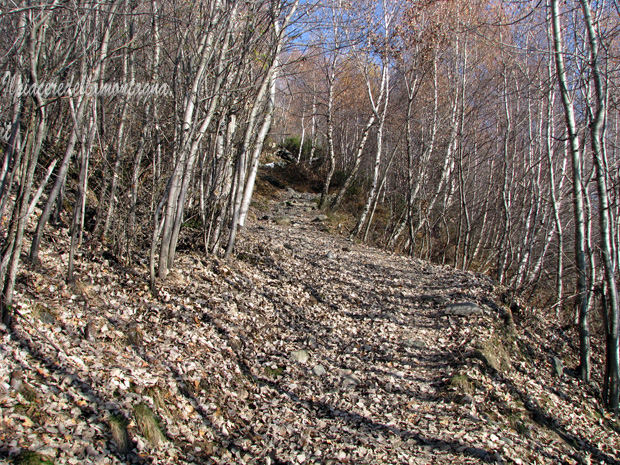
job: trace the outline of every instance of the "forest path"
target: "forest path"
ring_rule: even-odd
[[[503,433],[489,431],[490,424],[479,417],[470,395],[460,403],[448,394],[450,380],[457,372],[466,352],[472,352],[472,326],[490,326],[491,310],[484,305],[492,288],[488,279],[385,252],[326,232],[324,224],[327,219],[316,211],[316,196],[287,190],[282,199],[270,208],[269,215],[250,224],[241,244],[239,258],[250,262],[262,273],[263,295],[272,300],[275,308],[270,317],[277,321],[276,340],[261,347],[259,358],[266,364],[288,368],[273,383],[296,402],[291,405],[308,411],[310,421],[283,420],[282,428],[291,428],[303,437],[308,434],[317,458],[323,456],[358,463],[477,463],[501,458]],[[464,302],[479,304],[480,315],[465,317],[446,316],[446,306]],[[306,350],[310,359],[300,364],[283,359],[286,354]]]
[[[201,248],[202,230],[188,226],[172,272],[153,295],[149,292],[147,250],[136,255],[133,266],[125,266],[97,242],[85,247],[77,262],[78,281],[70,287],[65,282],[69,235],[67,229],[50,230],[41,255],[43,270],[23,269],[18,282],[16,310],[21,314],[11,332],[0,326],[0,464],[9,463],[33,450],[57,464],[268,464],[366,464],[370,465],[499,463],[532,464],[620,463],[620,435],[613,429],[611,417],[600,414],[595,391],[588,391],[571,375],[553,376],[550,353],[562,355],[565,364],[575,365],[563,334],[542,326],[512,329],[503,321],[493,286],[487,277],[437,266],[356,243],[327,231],[330,219],[320,216],[314,195],[280,189],[275,199],[257,201],[246,229],[241,233],[235,258],[228,261],[205,255]],[[150,410],[157,420],[146,421]]]

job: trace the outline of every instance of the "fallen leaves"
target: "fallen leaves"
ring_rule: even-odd
[[[484,303],[494,298],[488,279],[389,254],[323,233],[313,221],[312,197],[294,193],[294,202],[273,207],[292,222],[284,227],[270,222],[250,225],[240,241],[239,260],[228,263],[191,254],[178,256],[173,275],[163,284],[156,299],[148,293],[140,271],[133,272],[95,262],[83,262],[79,288],[63,297],[62,266],[55,253],[43,254],[44,267],[54,272],[34,276],[36,295],[20,288],[19,304],[28,323],[16,327],[16,336],[0,331],[0,452],[11,458],[32,451],[53,454],[55,463],[159,463],[163,464],[324,463],[386,464],[397,463],[573,463],[575,453],[583,460],[618,461],[619,435],[609,426],[612,419],[596,412],[594,398],[575,396],[581,388],[573,377],[553,378],[550,368],[542,372],[544,341],[519,333],[513,343],[497,332],[503,318]],[[28,393],[11,387],[11,372],[23,370],[23,384],[34,389]],[[528,355],[519,347],[532,346]],[[487,365],[497,358],[493,371]],[[61,356],[47,338],[65,354]],[[478,350],[484,357],[471,356]]]

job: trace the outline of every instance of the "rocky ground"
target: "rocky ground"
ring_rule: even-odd
[[[618,424],[599,407],[595,388],[582,385],[568,368],[576,365],[570,337],[531,318],[516,325],[488,278],[426,263],[357,244],[331,232],[339,228],[333,219],[319,214],[314,196],[283,189],[278,199],[263,203],[241,238],[235,260],[227,262],[189,251],[179,254],[174,270],[154,298],[148,290],[146,261],[125,268],[107,252],[85,249],[78,267],[80,279],[73,287],[66,287],[67,230],[51,231],[41,271],[25,270],[19,281],[15,330],[0,329],[0,463],[311,464],[620,463],[620,437]]]

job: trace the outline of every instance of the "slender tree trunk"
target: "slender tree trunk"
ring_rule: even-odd
[[[65,152],[59,168],[55,182],[38,222],[36,230],[32,240],[30,252],[30,261],[37,266],[39,261],[38,256],[43,233],[51,215],[55,203],[62,198],[61,194],[64,188],[67,173],[79,135],[86,109],[89,104],[89,99],[84,94],[69,98],[69,103],[73,124]],[[91,72],[87,73],[86,63],[85,59],[82,60],[79,78],[89,82],[98,82],[101,73],[108,55],[111,29],[114,25],[115,12],[119,2],[115,2],[109,6],[107,23],[101,41],[96,62]]]
[[[552,157],[553,153],[554,125],[553,111],[554,103],[554,88],[550,86],[547,99],[547,119],[546,142],[546,153],[549,170],[550,195],[552,204],[554,220],[558,238],[556,262],[556,300],[555,305],[556,311],[556,315],[559,319],[561,303],[563,298],[563,267],[564,239],[562,222],[560,213],[561,211],[561,204],[557,193],[561,194],[566,168],[567,157],[563,156],[562,168],[559,174],[560,183],[556,189],[555,170]],[[552,63],[549,59],[548,68],[548,74],[550,83],[553,75],[552,68]]]
[[[344,196],[348,190],[359,169],[364,149],[367,142],[370,131],[375,121],[374,112],[369,118],[364,128],[358,145],[356,149],[354,163],[352,168],[331,204],[330,209],[334,210],[342,203]]]
[[[605,274],[606,294],[605,299],[607,307],[609,330],[608,346],[607,350],[608,358],[608,382],[607,402],[608,408],[614,412],[618,412],[620,405],[620,352],[619,337],[620,317],[618,305],[618,292],[615,272],[613,242],[614,233],[610,213],[609,195],[607,177],[607,163],[604,142],[604,127],[607,114],[603,80],[600,70],[599,57],[599,44],[588,0],[580,0],[588,36],[591,69],[595,92],[595,108],[592,122],[590,126],[591,134],[590,140],[595,164],[599,206],[598,212],[599,218],[601,251]]]
[[[274,59],[269,74],[268,79],[269,92],[267,96],[267,103],[262,125],[258,133],[254,144],[249,175],[246,185],[240,213],[239,227],[243,229],[249,209],[253,193],[260,157],[264,143],[272,124],[274,109],[275,111],[276,86],[278,75],[278,69],[280,65],[280,55],[282,50],[284,38],[283,33],[296,9],[296,3],[282,26],[276,21],[274,27],[277,43],[274,53]],[[302,147],[299,148],[301,153]]]
[[[39,262],[39,253],[41,240],[46,226],[48,222],[57,199],[66,181],[66,177],[75,146],[78,139],[78,129],[74,127],[69,138],[65,152],[58,171],[56,175],[56,179],[48,197],[39,219],[31,244],[29,259],[33,265],[38,266]],[[85,106],[85,100],[80,105],[80,109],[77,116],[76,123],[81,124],[83,113]]]
[[[379,177],[382,158],[385,121],[389,102],[390,84],[390,74],[387,63],[383,63],[380,96],[377,104],[373,105],[373,112],[375,113],[378,123],[376,139],[376,144],[372,183],[366,202],[355,227],[351,233],[351,237],[355,237],[359,235],[366,221],[372,205],[378,193]],[[373,95],[369,81],[367,81],[369,95]]]
[[[390,157],[386,167],[380,181],[379,186],[377,191],[378,193],[373,203],[368,219],[363,237],[363,241],[366,242],[367,241],[370,229],[373,219],[375,211],[380,199],[379,200],[380,193],[384,191],[385,183],[386,182],[388,173],[391,167],[393,161],[398,150],[398,145],[396,145]]]
[[[20,137],[20,124],[22,116],[23,106],[23,99],[15,95],[13,99],[11,125],[11,130],[5,151],[0,176],[0,219],[4,216],[5,207],[8,201],[14,175],[14,171],[11,167],[17,154],[18,158],[20,155],[19,147]],[[20,27],[25,30],[25,21],[22,14],[20,21]],[[21,85],[21,75],[17,75],[17,85]],[[19,163],[14,164],[19,166]]]
[[[561,33],[558,0],[551,0],[551,19],[553,35],[554,52],[556,67],[556,76],[558,80],[565,116],[567,131],[569,137],[573,176],[573,202],[575,222],[575,260],[577,271],[577,283],[576,300],[579,316],[580,350],[580,377],[586,382],[590,381],[591,361],[590,332],[588,318],[588,303],[586,274],[585,238],[584,197],[582,183],[580,146],[576,127],[574,109],[567,82]]]
[[[260,155],[264,141],[271,124],[275,102],[275,89],[279,59],[285,40],[284,32],[296,11],[299,0],[295,0],[291,6],[285,18],[280,23],[278,18],[280,11],[278,7],[273,25],[275,37],[275,44],[269,68],[266,73],[253,106],[248,122],[242,148],[239,157],[237,183],[229,238],[225,254],[227,260],[231,257],[234,247],[239,227],[243,227],[250,204]],[[258,114],[262,108],[265,112],[262,126],[256,136],[252,138],[254,130],[257,126]],[[247,159],[250,152],[250,141],[254,139],[255,147],[252,153],[251,159]]]
[[[7,325],[11,323],[13,313],[12,308],[13,296],[21,254],[23,239],[34,178],[42,145],[47,133],[47,118],[46,103],[40,95],[36,93],[32,97],[35,110],[32,115],[29,134],[27,134],[26,156],[21,163],[21,177],[11,219],[10,231],[3,247],[0,268],[0,282],[2,289],[0,306],[2,322]],[[46,36],[47,22],[50,16],[47,12],[39,21],[28,24],[30,28],[27,40],[28,44],[30,81],[35,86],[39,84],[38,73],[40,57],[39,53]]]
[[[115,160],[110,188],[109,201],[103,228],[102,237],[106,237],[109,231],[114,213],[117,200],[117,188],[119,181],[121,164],[125,150],[126,126],[128,122],[128,100],[126,96],[122,103],[120,117],[115,141],[116,145]],[[125,85],[129,82],[134,82],[134,60],[130,56],[130,52],[127,45],[123,49],[123,60],[122,64],[123,74],[122,78]],[[128,35],[128,42],[132,44],[134,27],[128,24],[128,16],[130,15],[129,2],[125,0],[124,29]]]
[[[313,102],[312,107],[311,130],[311,148],[309,158],[309,163],[313,163],[316,150],[317,146],[316,134],[317,128],[317,106],[316,85],[317,84],[313,83]]]
[[[328,169],[323,186],[319,203],[319,208],[323,208],[327,202],[331,180],[334,174],[336,161],[335,159],[334,136],[334,98],[335,76],[336,59],[335,56],[330,65],[328,72],[328,94],[327,117],[327,133],[328,155]]]
[[[510,185],[509,164],[510,139],[512,131],[512,122],[508,96],[507,71],[506,66],[503,73],[504,91],[504,115],[506,119],[506,125],[504,133],[502,154],[503,159],[502,182],[503,180],[502,191],[503,227],[498,248],[498,261],[496,278],[498,282],[502,283],[504,282],[508,259],[511,247],[510,241],[512,209],[512,199]]]
[[[81,232],[82,219],[84,215],[84,203],[86,195],[86,191],[90,153],[90,145],[87,141],[87,135],[86,131],[82,131],[83,135],[81,143],[80,154],[80,167],[77,192],[74,204],[74,208],[70,230],[71,237],[68,266],[67,282],[72,284],[75,280],[75,254]],[[90,122],[91,126],[90,131],[95,123],[95,115]],[[92,99],[93,108],[96,104],[96,99]]]
[[[196,153],[201,140],[214,113],[214,102],[217,98],[217,92],[212,99],[212,103],[207,114],[204,118],[196,136],[197,128],[195,114],[200,89],[204,82],[208,64],[213,52],[213,43],[215,39],[215,32],[214,23],[221,20],[222,7],[221,0],[216,0],[212,7],[212,20],[208,30],[202,37],[199,48],[199,55],[200,59],[188,93],[185,98],[185,102],[179,137],[179,157],[171,177],[170,187],[167,193],[166,204],[163,220],[162,235],[159,255],[158,272],[160,278],[164,279],[167,275],[175,254],[176,242],[182,220],[186,188],[193,174]],[[223,57],[224,49],[220,55]]]

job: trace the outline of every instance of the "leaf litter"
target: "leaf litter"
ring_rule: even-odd
[[[581,384],[566,368],[562,377],[554,372],[550,348],[569,366],[575,363],[568,338],[557,332],[545,333],[543,324],[535,318],[528,329],[506,324],[506,314],[500,293],[486,277],[395,255],[330,234],[316,215],[314,195],[288,191],[271,206],[275,217],[288,220],[252,219],[240,240],[236,259],[229,262],[190,251],[179,254],[174,270],[154,298],[148,291],[146,261],[138,259],[133,267],[124,267],[93,251],[79,260],[79,282],[74,286],[64,285],[63,230],[53,231],[54,241],[42,255],[42,273],[25,269],[19,279],[16,309],[20,315],[12,332],[2,327],[0,350],[0,461],[12,462],[32,454],[55,464],[177,463],[182,464],[416,464],[487,463],[543,464],[619,463],[619,425],[599,407],[595,389]]]

